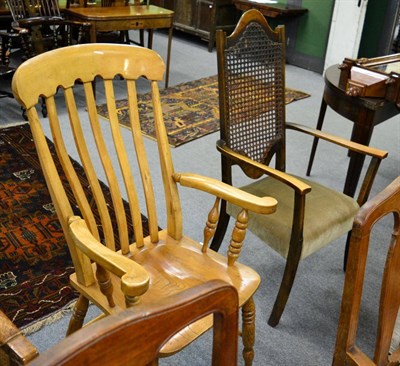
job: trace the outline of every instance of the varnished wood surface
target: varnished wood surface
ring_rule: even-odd
[[[23,336],[21,332],[8,318],[0,309],[0,345],[1,349],[0,360],[0,365],[8,365],[9,361],[11,366],[18,365],[24,365],[28,363],[32,360],[37,357],[38,353],[37,349]],[[12,355],[13,361],[8,360]]]
[[[217,48],[221,138],[217,143],[217,148],[221,155],[222,178],[224,182],[235,185],[232,175],[233,166],[238,164],[248,178],[254,179],[265,178],[241,188],[250,192],[266,192],[278,198],[278,208],[275,217],[261,217],[253,214],[248,226],[258,236],[279,253],[287,261],[281,283],[268,324],[274,327],[278,324],[285,308],[292,288],[300,261],[312,253],[330,244],[333,240],[346,234],[350,230],[353,218],[359,206],[365,202],[368,196],[381,160],[387,156],[387,152],[371,148],[297,124],[287,122],[285,116],[284,90],[285,84],[285,31],[283,26],[279,26],[272,30],[263,14],[256,9],[250,9],[243,14],[234,32],[228,36],[223,31],[217,31]],[[318,137],[358,153],[366,154],[372,158],[357,200],[352,200],[326,186],[321,187],[311,181],[292,176],[285,172],[286,164],[286,133],[288,129]],[[230,214],[236,214],[238,210],[222,201],[221,206],[221,216],[211,248],[218,250],[228,226],[229,218],[227,206]],[[324,200],[312,198],[319,195],[318,190],[323,191]],[[283,221],[286,226],[281,230],[275,230]],[[334,228],[336,232],[329,237],[328,233],[330,228]],[[285,184],[286,188],[277,187],[277,181]],[[312,219],[313,213],[323,211],[324,215],[317,215]],[[279,203],[288,210],[279,211]],[[340,208],[344,215],[335,215]],[[322,211],[320,205],[323,201],[324,206]],[[255,63],[260,67],[254,68]]]
[[[233,0],[234,5],[240,10],[245,11],[253,8],[259,10],[263,15],[267,17],[274,18],[281,16],[298,16],[307,13],[308,9],[292,5],[287,5],[278,3],[274,4],[266,4],[255,2],[248,0]]]
[[[0,358],[1,365],[9,365],[8,355],[11,359],[11,366],[26,364],[42,366],[77,365],[119,365],[124,366],[128,364],[141,365],[153,364],[158,357],[160,348],[175,334],[182,328],[189,325],[199,318],[210,315],[214,315],[214,332],[212,351],[212,364],[216,366],[237,366],[238,320],[238,297],[235,288],[222,281],[210,281],[149,304],[141,304],[133,310],[127,310],[116,315],[108,317],[93,323],[62,341],[39,356],[34,346],[29,342],[6,316],[0,310],[0,345],[7,355],[5,359]]]
[[[370,140],[375,126],[399,114],[400,111],[393,102],[389,102],[382,98],[366,98],[352,97],[346,94],[345,90],[339,86],[340,74],[339,65],[332,65],[326,70],[324,78],[325,86],[319,115],[317,125],[317,129],[322,129],[324,119],[327,107],[328,106],[336,112],[354,123],[351,140],[360,144],[369,145]],[[355,153],[350,155],[350,160],[343,192],[348,195],[354,197],[365,159],[363,155]],[[308,167],[307,174],[310,174],[313,162],[317,144],[317,140],[314,140],[313,146]]]
[[[13,91],[16,98],[26,110],[46,181],[69,247],[75,270],[70,279],[81,296],[69,326],[69,334],[80,328],[87,309],[87,299],[94,303],[106,314],[117,313],[126,309],[158,303],[161,299],[211,280],[221,280],[233,286],[237,291],[242,314],[242,337],[245,365],[250,366],[254,357],[255,315],[253,296],[260,283],[260,277],[253,269],[237,262],[243,245],[248,221],[248,211],[253,210],[262,214],[270,214],[276,210],[277,203],[274,198],[250,196],[237,188],[196,174],[175,172],[163,117],[158,84],[163,78],[165,65],[158,53],[146,48],[119,44],[89,43],[47,52],[26,61],[19,67],[13,80]],[[167,227],[160,232],[156,206],[165,202],[156,202],[144,140],[141,130],[136,85],[137,78],[142,82],[149,81],[152,93],[152,104],[165,196]],[[215,203],[199,229],[204,231],[204,245],[185,236],[182,223],[183,217],[177,184],[214,195]],[[207,249],[207,238],[213,235],[218,217],[218,202],[222,198],[242,207],[232,232],[226,256]],[[70,184],[83,219],[76,217],[48,147],[37,111],[36,106],[41,97],[45,98],[52,135],[59,161]],[[162,348],[161,355],[174,354],[193,341],[212,326],[212,317],[208,316],[183,329]],[[114,80],[117,75],[122,77],[120,88],[125,86],[129,107],[131,134],[122,135],[123,128],[119,123],[114,91]],[[110,123],[104,126],[98,117],[92,84],[96,75],[103,84]],[[93,194],[86,196],[69,157],[69,151],[77,151]],[[100,173],[104,174],[110,190],[113,208],[110,212],[98,179]],[[65,99],[69,121],[58,121],[57,102]],[[150,235],[144,237],[141,214],[142,210],[147,213]],[[127,223],[132,218],[135,240],[132,244],[132,230]],[[124,191],[129,208],[129,213],[124,210]],[[142,203],[138,198],[138,190],[145,192]],[[76,79],[81,82],[76,87],[80,92],[74,95]],[[72,137],[67,143],[64,134],[70,133]],[[103,136],[104,128],[109,128],[109,134]],[[88,114],[86,119],[80,118],[80,113]],[[116,253],[117,239],[121,249]],[[114,212],[116,224],[110,219]],[[93,211],[93,207],[97,207],[98,216]],[[89,139],[94,145],[87,146]]]
[[[133,5],[135,6],[91,7],[73,7],[64,10],[66,17],[73,20],[77,20],[91,23],[90,36],[90,41],[94,43],[97,41],[97,32],[100,31],[128,30],[137,29],[143,30],[144,29],[152,30],[162,28],[169,28],[166,66],[165,83],[165,87],[168,87],[171,55],[171,50],[173,26],[174,12],[170,10],[151,5]]]
[[[104,7],[80,7],[65,9],[65,13],[74,17],[80,17],[85,20],[90,21],[100,21],[121,20],[125,20],[128,18],[132,21],[139,19],[146,19],[146,21],[150,19],[167,19],[167,27],[168,27],[173,16],[174,12],[170,10],[151,5],[147,6],[143,4],[138,6],[126,6]],[[164,23],[159,26],[160,28],[165,27]]]
[[[340,315],[333,361],[332,366],[356,365],[361,366],[394,366],[400,364],[400,347],[395,344],[395,350],[389,354],[393,334],[399,309],[400,301],[399,289],[400,283],[399,269],[400,263],[400,177],[397,177],[390,185],[360,208],[359,213],[355,218],[352,232],[342,299]],[[364,275],[366,270],[372,270],[378,273],[382,273],[382,279],[376,279],[381,286],[379,309],[368,309],[374,314],[378,314],[376,337],[375,350],[362,350],[357,346],[358,324],[363,320],[360,316],[363,306],[368,302],[368,298],[363,298]],[[372,268],[367,265],[370,244],[371,233],[375,224],[384,217],[393,221],[392,232],[383,236],[390,241],[389,245],[379,242],[383,250],[387,250],[386,259],[383,272],[380,268]]]

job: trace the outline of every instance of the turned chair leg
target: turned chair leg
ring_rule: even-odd
[[[243,352],[243,356],[246,366],[251,366],[253,362],[254,354],[255,332],[255,306],[253,298],[251,298],[242,306],[242,340],[244,347]]]
[[[89,300],[85,297],[82,295],[80,295],[74,307],[73,313],[70,320],[66,335],[68,336],[69,335],[82,328],[83,324],[88,308],[89,304]]]

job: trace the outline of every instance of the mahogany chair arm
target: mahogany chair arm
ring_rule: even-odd
[[[109,249],[94,237],[89,230],[84,220],[77,216],[74,216],[69,219],[69,227],[70,233],[77,247],[92,260],[105,269],[113,273],[121,278],[121,289],[125,295],[132,297],[143,295],[148,290],[150,278],[147,271],[141,265],[126,257]]]
[[[296,131],[305,133],[310,135],[336,144],[357,153],[365,155],[371,156],[371,160],[360,189],[357,199],[357,203],[361,206],[367,201],[379,166],[382,160],[388,156],[388,152],[386,151],[364,145],[330,134],[321,131],[310,127],[294,123],[287,122],[286,124],[287,128],[292,129]]]
[[[10,365],[22,365],[26,364],[38,356],[38,350],[25,338],[21,332],[1,310],[0,311],[0,358],[0,362],[5,359],[5,363]]]
[[[383,150],[382,150],[357,143],[322,131],[317,129],[291,122],[287,122],[286,127],[293,130],[305,133],[310,135],[336,144],[345,148],[361,154],[367,155],[381,159],[387,158],[388,152]]]
[[[241,207],[244,209],[260,214],[269,214],[276,211],[277,202],[275,198],[269,197],[259,197],[227,184],[215,179],[191,173],[175,173],[174,176],[175,181],[181,184],[182,186],[197,189],[209,193],[224,200]]]
[[[223,140],[217,140],[217,150],[226,156],[234,161],[239,164],[243,164],[251,166],[265,174],[274,178],[278,180],[292,188],[297,194],[304,195],[311,191],[311,187],[307,184],[292,176],[286,173],[265,165],[257,162],[247,157],[236,152],[229,148]]]

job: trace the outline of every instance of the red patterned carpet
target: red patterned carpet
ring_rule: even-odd
[[[40,167],[28,124],[0,129],[0,308],[18,327],[23,328],[41,320],[59,315],[61,311],[76,299],[77,295],[69,284],[69,274],[74,271],[62,230],[54,210]],[[144,232],[148,234],[147,219],[143,216]],[[82,181],[87,182],[82,169],[79,174]],[[107,187],[103,185],[104,190],[107,191]]]
[[[160,91],[165,124],[167,129],[169,143],[172,147],[176,147],[201,137],[219,130],[219,114],[218,85],[217,76],[212,76],[180,84]],[[153,113],[151,105],[151,94],[147,93],[139,96],[139,110],[141,117],[141,125],[142,131],[148,138],[155,139],[155,133],[153,121]],[[119,117],[119,122],[127,128],[130,126],[127,100],[118,100],[117,106]],[[308,94],[294,89],[286,88],[286,104],[311,96]],[[104,104],[97,107],[99,115],[107,119],[108,117],[107,106]]]

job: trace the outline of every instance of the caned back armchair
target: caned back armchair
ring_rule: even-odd
[[[297,124],[286,122],[285,107],[285,31],[283,26],[279,26],[273,31],[260,11],[253,9],[243,14],[234,32],[229,37],[221,30],[217,31],[217,47],[221,138],[217,143],[217,148],[221,153],[222,181],[232,185],[232,165],[238,165],[248,177],[256,180],[241,189],[258,196],[269,195],[279,200],[276,213],[266,216],[250,214],[249,229],[286,260],[286,264],[281,284],[268,323],[275,327],[279,322],[290,294],[300,261],[345,234],[351,229],[354,216],[357,212],[360,204],[366,201],[381,160],[386,157],[387,152],[370,148]],[[286,174],[286,129],[315,136],[351,150],[371,157],[370,167],[366,175],[357,200],[313,181]],[[231,215],[235,216],[238,212],[238,208],[223,201],[221,205],[221,216],[211,248],[218,251],[222,241]],[[275,168],[269,166],[274,160]]]
[[[397,177],[389,186],[362,206],[354,221],[352,232],[344,286],[333,361],[332,365],[337,366],[347,365],[370,366],[392,366],[400,364],[400,345],[395,343],[395,350],[390,350],[400,304],[400,207],[400,177]],[[362,308],[361,302],[364,285],[364,276],[367,269],[367,262],[369,255],[369,248],[372,243],[370,239],[373,228],[384,217],[393,221],[393,227],[390,237],[390,244],[379,242],[383,252],[387,248],[386,261],[382,272],[374,268],[375,273],[382,273],[382,277],[375,279],[381,282],[379,309],[375,313],[378,317],[374,351],[369,355],[370,351],[360,348],[357,336],[358,325],[362,321],[360,315]]]
[[[106,314],[113,314],[138,304],[152,304],[167,296],[210,280],[223,280],[237,289],[242,315],[242,335],[245,364],[252,364],[255,327],[254,320],[255,312],[253,296],[261,280],[255,271],[237,261],[246,231],[249,210],[269,215],[276,210],[276,199],[269,197],[257,197],[219,181],[192,173],[179,173],[174,171],[162,113],[158,84],[165,70],[164,62],[156,52],[145,48],[129,45],[96,43],[66,47],[44,53],[25,62],[17,70],[13,80],[13,91],[16,98],[26,110],[44,175],[67,241],[75,269],[70,282],[80,294],[69,326],[68,335],[81,327],[90,300]],[[141,130],[137,99],[136,80],[142,77],[148,80],[151,88],[154,119],[165,200],[167,228],[159,230],[157,208],[160,203],[155,197],[151,172]],[[206,220],[203,245],[183,235],[181,203],[179,199],[178,184],[214,195],[216,200]],[[216,226],[220,198],[244,207],[238,215],[227,258],[207,248]],[[64,187],[66,183],[61,180],[48,147],[36,107],[40,97],[45,98],[50,128],[58,157],[79,207],[72,207]],[[212,317],[206,317],[183,329],[163,347],[159,356],[166,356],[179,351],[212,326]],[[131,132],[119,125],[114,86],[115,81],[119,83],[119,89],[125,88],[129,106]],[[103,80],[109,119],[109,123],[99,121],[92,83],[96,77]],[[86,197],[84,188],[80,185],[68,154],[78,154],[90,185],[91,194]],[[117,224],[112,226],[108,208],[98,180],[103,175],[110,189]],[[145,206],[150,234],[144,238],[141,217],[141,206]],[[63,117],[58,115],[59,102],[66,107],[68,114]],[[131,217],[134,233],[128,231],[127,217]],[[130,208],[125,213],[124,198]],[[117,236],[121,247],[115,246]],[[143,199],[139,200],[139,192],[143,192]],[[99,213],[100,219],[96,220],[95,212]],[[77,108],[78,102],[85,107]]]

